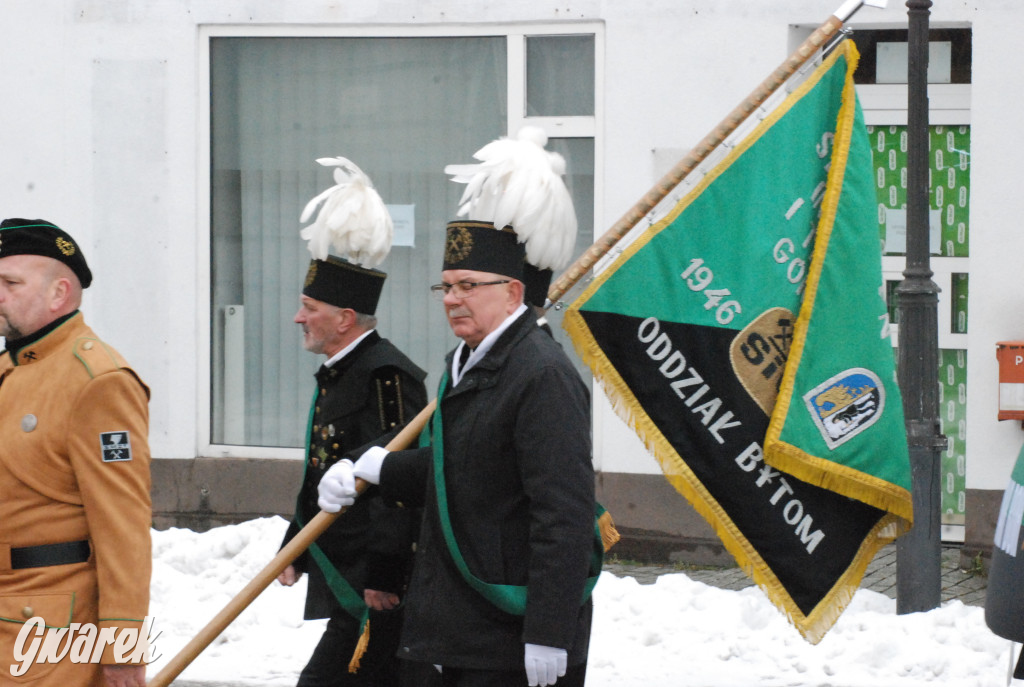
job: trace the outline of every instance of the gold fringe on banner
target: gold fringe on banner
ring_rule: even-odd
[[[842,94],[842,102],[835,134],[835,151],[830,167],[805,288],[786,367],[765,439],[764,452],[767,463],[804,481],[858,500],[897,516],[898,536],[908,531],[913,519],[912,499],[908,490],[862,471],[811,455],[800,448],[781,441],[780,435],[787,418],[789,406],[793,401],[796,372],[804,353],[810,321],[814,311],[823,268],[836,219],[846,171],[855,116],[856,97],[853,76],[859,60],[859,54],[854,44],[848,42],[843,47],[849,67]]]
[[[617,415],[635,432],[658,461],[666,478],[674,487],[712,527],[726,549],[734,558],[739,566],[766,595],[808,642],[818,644],[853,598],[869,563],[877,551],[897,536],[898,519],[891,515],[883,517],[862,543],[851,564],[831,590],[809,615],[804,615],[768,565],[731,519],[684,462],[675,453],[668,441],[646,414],[641,411],[635,397],[596,344],[581,316],[568,317],[568,312],[562,326],[569,332],[578,353],[599,381]]]
[[[830,591],[807,616],[801,611],[772,570],[644,411],[635,396],[601,349],[579,311],[579,307],[615,272],[615,268],[634,254],[656,233],[672,222],[684,208],[759,136],[779,118],[815,84],[841,54],[856,63],[856,49],[850,44],[839,48],[767,118],[684,198],[676,206],[671,213],[634,241],[613,264],[596,277],[586,290],[566,311],[563,324],[578,354],[600,383],[617,415],[634,431],[659,463],[666,478],[673,486],[713,528],[725,547],[744,571],[766,594],[809,643],[818,644],[852,599],[871,559],[884,546],[898,536],[901,520],[892,514],[884,516],[865,538],[851,563]]]

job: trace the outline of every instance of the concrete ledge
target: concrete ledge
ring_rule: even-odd
[[[965,540],[960,550],[960,568],[971,569],[978,556],[983,568],[987,571],[993,545],[995,531],[1004,492],[999,490],[966,489],[966,499]]]
[[[155,459],[152,464],[154,523],[156,528],[183,527],[197,531],[271,515],[291,517],[304,466],[297,460],[228,458],[196,458],[192,459]],[[600,473],[596,481],[597,498],[611,514],[623,539],[610,553],[618,559],[660,564],[675,563],[715,566],[730,566],[736,564],[711,527],[660,474]],[[1002,497],[1002,491],[968,489],[967,494],[967,513],[964,544],[960,547],[960,567],[969,570],[980,553],[982,565],[987,567]]]
[[[731,566],[735,564],[733,557],[727,552],[713,529],[671,485],[661,474],[600,473],[597,478],[597,499],[611,514],[622,539],[610,553],[617,558],[648,563],[672,563],[677,562],[699,565]]]
[[[232,458],[196,458],[192,459],[155,459],[152,464],[154,525],[158,529],[181,527],[199,531],[275,514],[290,519],[304,468],[300,461],[288,460]],[[622,539],[612,552],[620,559],[664,563],[681,562],[699,565],[734,565],[733,560],[711,528],[661,475],[638,475],[606,472],[597,477],[598,500],[611,512]]]
[[[303,466],[300,461],[289,460],[221,458],[197,458],[193,459],[153,459],[152,464],[152,490],[154,528],[183,527],[197,531],[271,515],[291,516],[302,475]]]

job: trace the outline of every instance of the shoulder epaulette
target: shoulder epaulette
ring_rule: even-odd
[[[76,339],[73,348],[73,352],[76,358],[82,363],[90,377],[94,378],[105,373],[117,370],[122,368],[118,355],[99,339],[84,337]]]

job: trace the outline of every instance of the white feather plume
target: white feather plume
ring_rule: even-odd
[[[335,167],[333,174],[336,185],[329,188],[309,201],[301,214],[300,222],[306,222],[321,205],[314,223],[301,230],[301,237],[308,241],[308,248],[313,258],[324,260],[333,249],[334,253],[352,262],[368,267],[373,267],[381,263],[389,253],[393,238],[393,223],[384,203],[368,176],[356,165],[344,157],[316,159],[322,166]]]
[[[540,127],[529,126],[521,128],[515,139],[503,137],[487,144],[473,155],[480,163],[447,165],[444,170],[456,182],[468,184],[461,198],[458,214],[473,220],[493,222],[498,229],[510,224],[525,247],[527,261],[538,268],[560,270],[570,262],[576,238],[577,222],[571,197],[562,179],[566,166],[562,155],[545,150],[547,135]]]

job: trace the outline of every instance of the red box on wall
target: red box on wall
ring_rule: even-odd
[[[996,353],[998,362],[999,394],[999,405],[998,420],[1024,420],[1024,341],[1005,341],[996,343],[997,349]]]

